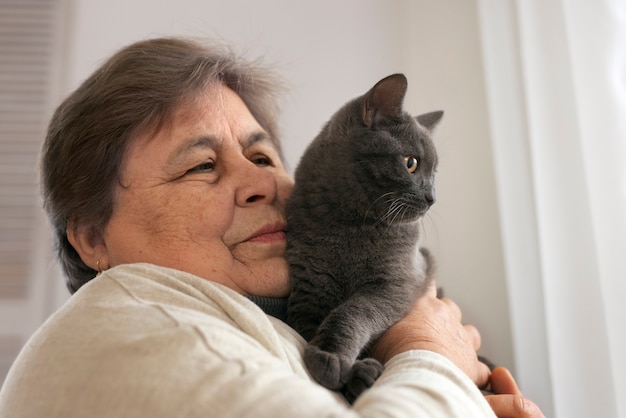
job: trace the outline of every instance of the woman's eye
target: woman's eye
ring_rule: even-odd
[[[189,172],[186,173],[196,173],[211,172],[214,170],[215,166],[215,162],[211,160],[209,160],[198,165],[187,171]]]
[[[406,169],[411,173],[415,172],[417,169],[419,165],[419,161],[417,157],[411,156],[405,156],[404,161],[405,161]]]
[[[258,166],[264,167],[273,165],[272,164],[272,160],[268,157],[264,155],[259,155],[252,158],[250,160]]]

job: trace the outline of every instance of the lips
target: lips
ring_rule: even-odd
[[[245,241],[252,242],[271,242],[282,241],[286,239],[285,229],[287,225],[283,222],[278,222],[266,225],[261,228],[248,237]]]

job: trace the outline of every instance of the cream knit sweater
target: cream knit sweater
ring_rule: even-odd
[[[32,336],[15,362],[0,392],[0,418],[78,417],[83,418],[108,417],[371,417],[478,417],[494,416],[480,392],[466,376],[444,357],[427,351],[407,352],[392,359],[375,385],[350,406],[338,395],[314,383],[304,368],[301,355],[305,342],[297,333],[280,320],[266,315],[250,300],[222,286],[183,272],[147,264],[133,264],[112,268],[85,285]]]

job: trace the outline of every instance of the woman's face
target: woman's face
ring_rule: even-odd
[[[243,294],[279,297],[289,294],[289,279],[284,254],[286,247],[284,205],[293,185],[268,135],[254,118],[238,95],[224,85],[213,85],[196,100],[182,106],[175,112],[172,123],[153,135],[138,136],[127,151],[121,175],[121,186],[117,189],[113,214],[104,232],[107,266],[136,262],[148,262],[185,271],[225,285]]]

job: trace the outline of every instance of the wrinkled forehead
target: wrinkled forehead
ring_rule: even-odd
[[[201,90],[192,92],[180,97],[176,102],[167,107],[154,112],[154,116],[140,127],[132,136],[129,141],[129,146],[135,146],[137,142],[147,142],[164,134],[170,134],[175,130],[198,122],[198,119],[203,118],[209,124],[214,123],[218,125],[226,115],[238,112],[242,121],[252,119],[267,133],[274,148],[282,157],[282,151],[278,138],[273,137],[274,133],[272,129],[263,125],[263,121],[258,119],[243,97],[223,83],[218,81],[213,81]]]
[[[162,131],[171,131],[176,123],[180,123],[188,119],[193,115],[198,113],[201,99],[223,86],[223,84],[216,82],[212,82],[206,88],[199,90],[187,92],[183,94],[176,100],[170,103],[164,103],[161,105],[155,105],[153,112],[143,123],[139,124],[129,139],[129,144],[142,140],[149,140],[157,136]]]

